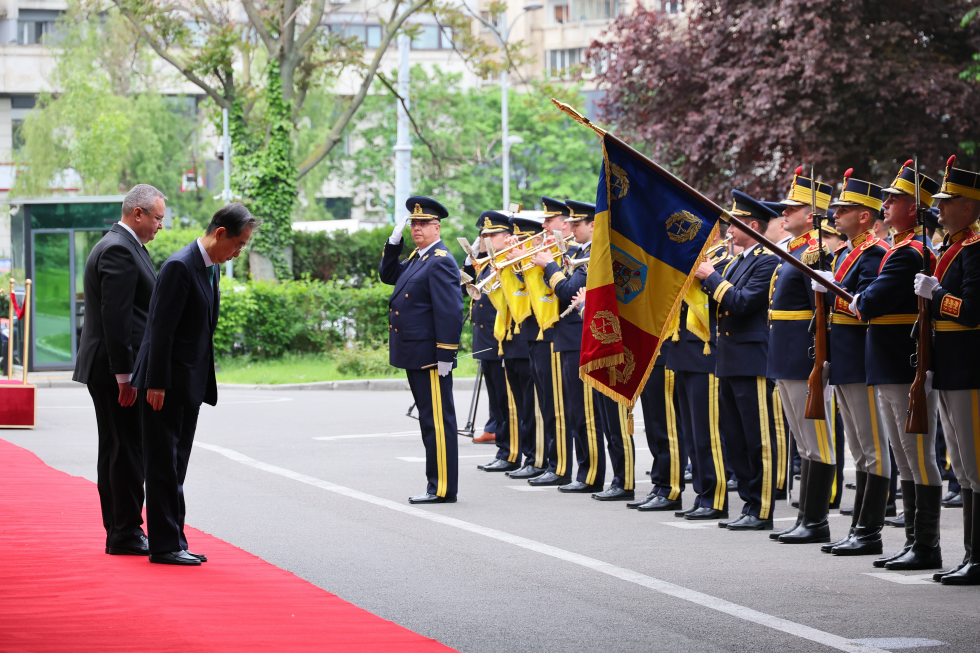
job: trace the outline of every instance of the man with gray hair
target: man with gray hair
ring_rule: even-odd
[[[131,384],[136,355],[143,340],[156,273],[144,244],[152,240],[162,227],[166,197],[152,185],[139,184],[128,193],[123,202],[121,218],[92,249],[84,268],[85,319],[79,344],[73,380],[87,385],[95,407],[99,438],[97,465],[98,487],[104,526],[107,532],[105,553],[118,555],[149,555],[148,543],[141,527],[144,492],[142,433],[139,408],[135,406],[136,390]]]

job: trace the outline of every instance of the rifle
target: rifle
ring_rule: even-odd
[[[905,432],[919,434],[928,432],[930,418],[936,419],[928,413],[926,383],[932,362],[931,327],[931,300],[918,296],[918,316],[911,335],[916,341],[916,353],[912,356],[911,365],[916,368],[916,375],[910,390]],[[927,243],[927,236],[920,201],[919,176],[916,156],[913,161],[914,167],[916,224],[922,226],[923,264],[922,273],[928,275],[932,274],[930,258],[931,253]]]
[[[826,292],[815,292],[815,307],[814,316],[811,326],[814,336],[813,356],[814,360],[814,365],[807,382],[807,396],[804,415],[806,419],[826,419],[825,408],[823,398],[823,372],[827,359],[827,321]],[[813,168],[811,166],[811,210],[813,218],[813,222],[818,234],[818,265],[821,272],[825,267],[825,262],[821,228],[822,216],[817,213],[815,197],[816,185]]]

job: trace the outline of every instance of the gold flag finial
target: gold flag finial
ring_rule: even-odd
[[[552,97],[551,101],[558,109],[565,113],[577,122],[590,128],[601,138],[606,135],[606,131],[593,124],[589,119],[581,114],[571,106]]]

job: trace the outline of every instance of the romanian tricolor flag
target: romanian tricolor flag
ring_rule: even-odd
[[[587,281],[580,365],[580,374],[583,381],[631,409],[635,405],[657,358],[661,341],[669,336],[672,321],[690,287],[708,244],[713,242],[723,210],[612,135],[602,135],[604,159],[597,192],[595,223]]]

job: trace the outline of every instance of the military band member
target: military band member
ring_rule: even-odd
[[[738,481],[738,491],[745,504],[738,519],[722,523],[730,530],[773,530],[772,514],[776,480],[777,440],[773,409],[774,383],[765,376],[768,348],[767,307],[770,283],[778,258],[754,240],[751,235],[732,224],[729,228],[734,244],[744,250],[728,264],[722,275],[708,262],[701,264],[694,273],[702,282],[702,289],[717,302],[717,366],[715,374],[719,382],[719,403],[721,432],[727,458]],[[775,212],[744,193],[733,189],[733,215],[739,216],[750,228],[764,232],[769,221],[777,216]],[[698,519],[692,514],[685,519]]]
[[[653,457],[653,463],[650,473],[652,489],[645,497],[627,503],[627,508],[636,509],[646,505],[645,510],[666,511],[683,511],[682,494],[685,488],[684,471],[688,457],[685,438],[679,427],[677,397],[675,389],[675,373],[666,367],[669,352],[674,344],[671,338],[666,338],[662,343],[656,360],[640,397],[644,419],[644,429],[649,449]]]
[[[719,425],[719,381],[715,375],[716,361],[717,303],[705,293],[702,307],[692,316],[692,306],[685,300],[678,319],[677,340],[671,344],[667,355],[666,372],[672,385],[677,417],[677,431],[683,435],[684,448],[691,461],[694,498],[688,509],[675,512],[675,517],[692,515],[692,519],[712,519],[726,517],[728,511],[724,448]],[[713,254],[708,261],[720,275],[731,258],[727,249],[722,247]],[[639,507],[643,511],[664,509],[660,506],[669,502],[669,496],[665,497],[661,496]],[[699,323],[705,316],[708,321],[706,333],[701,332]],[[645,425],[649,428],[646,406],[644,406]],[[685,456],[681,453],[679,457],[682,465]]]
[[[498,311],[491,297],[491,288],[487,287],[471,304],[471,319],[473,327],[473,350],[483,369],[491,415],[496,416],[495,443],[498,449],[493,461],[477,468],[487,472],[505,472],[519,469],[521,465],[519,415],[513,393],[507,381],[503,359],[506,338],[498,341],[495,331],[505,325],[498,325]],[[494,249],[504,249],[507,237],[511,234],[508,216],[496,211],[484,211],[476,224],[480,230],[480,257],[486,259],[488,255],[484,240],[489,240]],[[482,263],[469,261],[464,270],[474,278],[474,283],[483,282],[494,274],[493,266],[486,260]]]
[[[579,366],[582,326],[583,322],[579,310],[573,308],[570,313],[558,321],[554,338],[555,350],[561,354],[561,369],[567,426],[574,441],[574,447],[578,454],[578,468],[575,479],[557,488],[564,493],[593,493],[602,491],[605,477],[605,452],[601,427],[596,409],[596,391],[585,385],[579,376]],[[588,262],[562,269],[548,253],[542,252],[536,256],[535,263],[544,268],[545,281],[560,300],[559,310],[564,313],[578,292],[585,287],[588,267]],[[543,198],[547,211],[559,211],[563,206],[564,222],[570,228],[577,244],[569,258],[570,262],[588,260],[590,256],[595,211],[582,210],[574,213],[563,202],[560,208],[551,198]],[[567,470],[571,472],[571,446],[567,446]]]
[[[382,282],[395,286],[389,302],[389,358],[391,366],[405,369],[417,407],[426,455],[426,474],[428,481],[426,493],[408,498],[410,503],[452,503],[456,501],[458,468],[457,429],[452,390],[452,370],[455,366],[464,317],[462,298],[459,291],[460,275],[455,261],[440,239],[441,220],[448,216],[447,210],[438,201],[416,195],[407,200],[408,214],[398,222],[384,249],[379,271]],[[402,231],[408,222],[416,249],[405,261],[398,261],[403,248]]]
[[[864,492],[853,533],[846,540],[836,543],[829,551],[836,555],[857,555],[880,554],[882,550],[881,531],[883,527],[891,480],[890,462],[882,415],[875,400],[873,386],[868,385],[865,362],[867,323],[858,318],[845,302],[834,295],[826,294],[827,301],[833,306],[828,342],[829,354],[829,382],[834,388],[835,397],[841,412],[847,441],[858,471],[865,474]],[[877,275],[888,246],[875,236],[872,228],[882,199],[881,187],[849,178],[844,187],[849,191],[845,200],[837,206],[835,215],[836,227],[848,240],[846,249],[837,254],[834,260],[834,274],[823,273],[837,285],[849,291],[852,295],[862,293]],[[812,281],[815,290],[824,291],[825,287]]]
[[[779,399],[801,457],[800,474],[799,508],[796,523],[787,529],[770,534],[770,538],[785,543],[829,542],[829,507],[837,470],[833,433],[825,419],[814,420],[804,417],[807,398],[807,381],[813,369],[813,362],[809,355],[813,342],[810,325],[814,315],[815,297],[809,279],[793,266],[779,263],[772,278],[769,306],[769,343],[767,376],[775,380],[779,393]],[[787,249],[794,257],[817,269],[823,260],[829,260],[829,248],[825,247],[821,256],[818,233],[813,227],[814,219],[811,202],[814,198],[817,210],[827,210],[833,187],[801,176],[798,170],[787,198],[781,202],[785,229],[794,237],[787,244]]]
[[[976,358],[980,348],[980,246],[980,236],[977,221],[980,216],[980,174],[954,167],[954,156],[948,163],[940,192],[933,196],[939,200],[940,222],[947,232],[934,276],[916,275],[914,285],[916,294],[931,300],[931,309],[934,320],[933,385],[939,395],[939,412],[953,468],[962,487],[963,502],[965,557],[961,565],[949,571],[936,573],[933,578],[949,585],[980,585],[980,478],[977,455],[980,438],[980,420],[977,415],[980,398],[980,361]]]
[[[894,245],[885,256],[877,276],[866,289],[855,297],[852,308],[863,320],[870,322],[867,337],[866,363],[867,383],[875,388],[875,397],[900,475],[904,508],[905,545],[898,553],[875,560],[873,566],[907,570],[941,568],[942,560],[939,543],[942,479],[936,459],[937,392],[928,393],[928,412],[932,415],[928,434],[909,434],[905,432],[910,387],[915,377],[915,370],[910,361],[916,356],[916,343],[909,334],[917,318],[918,300],[913,287],[915,275],[923,270],[922,226],[917,226],[917,214],[930,206],[933,194],[939,191],[939,184],[925,175],[919,175],[920,208],[915,206],[915,173],[907,162],[889,188],[885,189],[884,224],[895,232]],[[862,189],[847,179],[838,204],[863,202]],[[935,256],[930,251],[930,269],[934,268]]]

